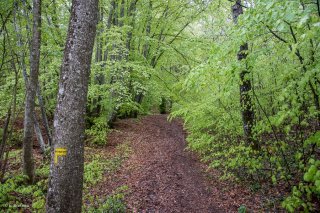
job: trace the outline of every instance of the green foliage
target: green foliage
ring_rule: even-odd
[[[303,176],[303,180],[298,185],[293,187],[292,192],[290,196],[286,198],[282,205],[285,208],[290,212],[294,212],[297,209],[302,209],[305,211],[314,211],[316,207],[313,203],[314,200],[320,200],[320,160],[315,160],[314,158],[310,158],[307,165],[303,165],[303,158],[300,163],[305,171]],[[316,145],[314,146],[319,147],[320,136],[319,138],[320,131],[311,136],[304,142],[304,147],[310,146]]]
[[[45,199],[43,198],[36,200],[33,201],[32,206],[32,207],[34,210],[39,212],[39,210],[42,210],[42,212],[46,212],[44,211],[45,205]]]
[[[10,171],[8,172],[4,183],[0,184],[0,211],[11,212],[17,212],[18,208],[19,208],[36,212],[45,212],[45,202],[48,184],[48,180],[50,169],[49,161],[44,161],[37,167],[35,172],[37,181],[32,185],[27,185],[27,177],[15,171]],[[115,155],[110,157],[102,154],[96,154],[97,149],[90,150],[90,154],[86,157],[88,162],[85,163],[84,172],[84,200],[88,200],[90,197],[90,189],[103,180],[104,175],[109,175],[117,170],[128,156],[130,152],[130,148],[126,143],[121,145],[117,146]],[[124,187],[116,191],[114,195],[110,196],[105,202],[101,203],[101,213],[106,209],[124,209],[123,199],[126,189],[128,188]],[[14,150],[9,153],[10,165],[14,166],[18,165],[18,169],[21,164],[21,150]]]
[[[103,156],[99,154],[93,155],[91,158],[89,163],[85,164],[84,169],[84,183],[86,187],[95,185],[96,184],[103,179],[104,174],[109,173],[111,173],[117,170],[121,165],[123,161],[127,158],[130,151],[128,145],[124,144],[125,145],[118,146],[117,149],[118,154],[116,156],[109,158]]]
[[[100,159],[96,159],[89,163],[85,165],[84,170],[84,182],[87,184],[93,184],[93,185],[100,181],[102,179],[104,168],[104,166],[102,162],[100,162],[101,158]]]
[[[7,212],[16,212],[18,207],[24,209],[28,207],[34,211],[41,211],[42,213],[45,203],[45,197],[47,185],[47,180],[43,179],[32,185],[27,185],[27,177],[23,175],[16,175],[13,177],[7,179],[4,183],[0,185],[0,210],[4,210]],[[31,200],[33,201],[31,206],[25,205],[25,200]]]
[[[117,212],[122,213],[126,212],[126,206],[124,202],[125,195],[127,194],[128,188],[127,186],[122,186],[118,188],[117,188],[113,194],[107,197],[107,199],[102,201],[94,207],[85,208],[84,211],[87,212],[93,213],[112,212]],[[94,198],[94,200],[97,200],[97,198]]]
[[[89,144],[98,145],[105,145],[107,141],[107,135],[108,129],[106,121],[107,120],[103,117],[97,117],[99,118],[94,118],[93,121],[94,124],[88,129],[86,129],[86,134],[90,137],[86,140]]]
[[[180,117],[184,119],[186,128],[189,133],[187,139],[189,148],[198,152],[202,155],[203,160],[209,162],[211,167],[224,171],[222,178],[234,178],[250,180],[254,182],[267,180],[275,186],[282,184],[287,186],[294,185],[291,195],[283,202],[282,206],[291,212],[303,209],[303,211],[313,211],[315,206],[319,204],[318,181],[317,177],[319,156],[319,133],[316,133],[319,112],[317,94],[319,97],[319,51],[315,51],[320,40],[318,24],[320,20],[317,7],[305,1],[280,1],[258,0],[244,9],[244,14],[240,15],[237,26],[230,21],[226,22],[231,13],[230,9],[231,3],[221,3],[219,8],[214,2],[211,6],[215,8],[203,20],[208,34],[198,35],[198,39],[206,38],[215,40],[209,44],[211,50],[203,62],[180,77],[180,81],[174,83],[173,90],[174,103],[171,117]],[[246,141],[244,136],[239,93],[240,75],[246,69],[252,87],[249,93],[252,103],[251,107],[255,113],[255,122],[253,132],[253,139],[258,142],[260,149],[255,151]],[[249,48],[246,59],[238,61],[237,56],[240,45],[248,42]]]
[[[118,115],[120,118],[123,117],[129,117],[132,112],[136,112],[140,114],[141,113],[143,112],[140,106],[140,105],[135,102],[131,101],[129,101],[129,102],[121,104],[121,106],[119,106]]]
[[[246,213],[247,211],[246,206],[245,205],[241,205],[238,209],[238,213]]]
[[[11,136],[10,139],[10,145],[15,146],[20,146],[22,145],[23,137],[23,130],[17,130],[19,131],[14,131]]]
[[[87,118],[90,124],[86,130],[88,144],[105,145],[108,131],[107,123],[114,113],[119,118],[131,117],[137,113],[144,114],[165,109],[163,99],[173,101],[171,118],[176,117],[183,118],[188,135],[188,148],[199,152],[204,160],[212,167],[223,170],[223,178],[249,179],[255,182],[262,180],[275,186],[280,185],[293,186],[291,194],[283,203],[283,207],[292,212],[299,210],[312,211],[319,200],[319,158],[320,136],[317,125],[319,121],[320,69],[319,57],[320,25],[319,10],[316,4],[306,0],[279,1],[275,0],[255,0],[253,4],[247,4],[239,18],[237,26],[232,22],[230,7],[235,1],[190,1],[186,0],[172,1],[163,0],[155,1],[137,1],[136,10],[130,12],[130,1],[115,1],[117,7],[112,20],[108,20],[112,8],[109,0],[100,2],[100,14],[88,93]],[[8,109],[15,104],[17,110],[13,116],[18,118],[22,111],[25,97],[25,85],[22,75],[25,66],[28,75],[30,64],[29,46],[32,18],[29,13],[29,4],[9,0],[0,2],[1,25],[0,38],[0,116],[2,122],[7,115]],[[49,118],[51,118],[56,107],[59,74],[70,13],[70,3],[63,0],[43,0],[43,9],[42,37],[39,84]],[[254,119],[253,138],[260,146],[259,150],[254,149],[248,144],[244,135],[239,92],[240,74],[247,70],[247,77],[251,83],[250,97],[255,115]],[[112,171],[121,164],[122,158],[118,157],[107,159],[96,155],[85,167],[85,183],[92,186],[102,179],[105,170]],[[33,208],[39,210],[43,204],[43,198],[38,188],[19,187],[24,182],[17,177],[8,179],[0,188],[4,198],[10,203],[13,190],[18,189],[19,193],[30,198],[32,192],[36,192]],[[14,128],[8,145],[20,145],[22,140],[22,131]],[[237,56],[240,45],[247,42],[249,46],[246,59],[238,61]],[[36,171],[36,175],[44,179],[49,175],[49,166],[41,165]],[[11,166],[18,167],[21,161],[15,151],[9,155]],[[105,208],[118,205],[115,197],[105,203]]]

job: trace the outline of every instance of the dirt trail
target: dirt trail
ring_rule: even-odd
[[[195,156],[185,150],[186,145],[185,138],[185,133],[180,122],[176,121],[168,122],[166,115],[153,115],[142,118],[139,122],[131,119],[119,121],[115,124],[116,133],[108,138],[112,141],[118,141],[125,137],[134,151],[119,173],[112,179],[117,178],[117,185],[125,184],[129,186],[130,192],[126,199],[128,207],[135,212],[221,212],[213,200],[212,191],[199,163]]]

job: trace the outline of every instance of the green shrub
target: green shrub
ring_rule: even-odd
[[[107,137],[108,127],[106,118],[105,118],[102,116],[93,119],[93,125],[88,129],[86,129],[86,133],[89,137],[86,141],[90,144],[97,145],[105,145],[107,141]]]
[[[118,188],[117,188],[113,194],[104,199],[91,198],[91,203],[94,203],[94,201],[99,202],[93,206],[87,207],[85,206],[83,210],[85,212],[95,213],[114,212],[125,213],[126,211],[126,206],[124,202],[124,199],[126,195],[128,190],[128,186],[122,186]]]

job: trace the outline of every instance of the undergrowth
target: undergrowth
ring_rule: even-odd
[[[4,179],[5,180],[0,186],[0,212],[16,212],[20,211],[45,212],[45,205],[49,173],[49,161],[41,159],[41,157],[36,158],[36,163],[40,165],[35,168],[36,180],[34,184],[30,185],[27,184],[27,177],[21,174],[20,168],[21,162],[21,150],[12,150],[9,155],[9,167],[11,168],[6,175]],[[91,202],[86,202],[90,200],[93,201],[89,189],[93,187],[101,181],[102,181],[105,175],[110,175],[117,170],[128,156],[130,152],[130,147],[126,144],[121,144],[116,149],[114,156],[103,155],[102,151],[98,149],[86,148],[86,153],[87,151],[84,173],[84,187],[83,196],[84,204],[83,208],[88,210],[90,212],[103,212],[107,211],[120,212],[124,212],[125,207],[123,200],[127,187],[118,188],[114,193],[101,203]]]

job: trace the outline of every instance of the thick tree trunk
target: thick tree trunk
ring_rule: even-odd
[[[250,93],[252,88],[250,78],[249,76],[250,72],[246,69],[240,72],[240,101],[242,118],[244,134],[247,144],[251,145],[253,149],[258,149],[259,147],[257,142],[253,138],[252,131],[254,123],[254,112],[251,97],[249,93]],[[234,23],[237,24],[238,20],[238,18],[242,13],[243,15],[243,10],[241,4],[241,0],[237,0],[235,4],[235,5],[232,6],[232,14]],[[239,51],[237,56],[239,61],[246,59],[247,55],[248,45],[247,43],[240,45],[240,51]]]
[[[38,79],[39,68],[40,54],[40,48],[41,34],[40,30],[41,24],[41,0],[33,0],[33,31],[31,48],[30,59],[31,68],[30,71],[30,78],[27,84],[26,96],[25,109],[24,128],[23,149],[23,170],[24,174],[28,176],[30,182],[33,182],[34,175],[33,154],[32,156],[33,138],[34,113],[35,103],[36,90]]]
[[[58,99],[54,120],[53,144],[51,154],[51,161],[49,185],[46,208],[47,212],[62,213],[66,213],[81,212],[84,162],[84,143],[85,115],[90,67],[94,41],[96,32],[96,28],[98,8],[98,0],[73,0],[67,40],[65,49],[63,62],[60,75]]]

